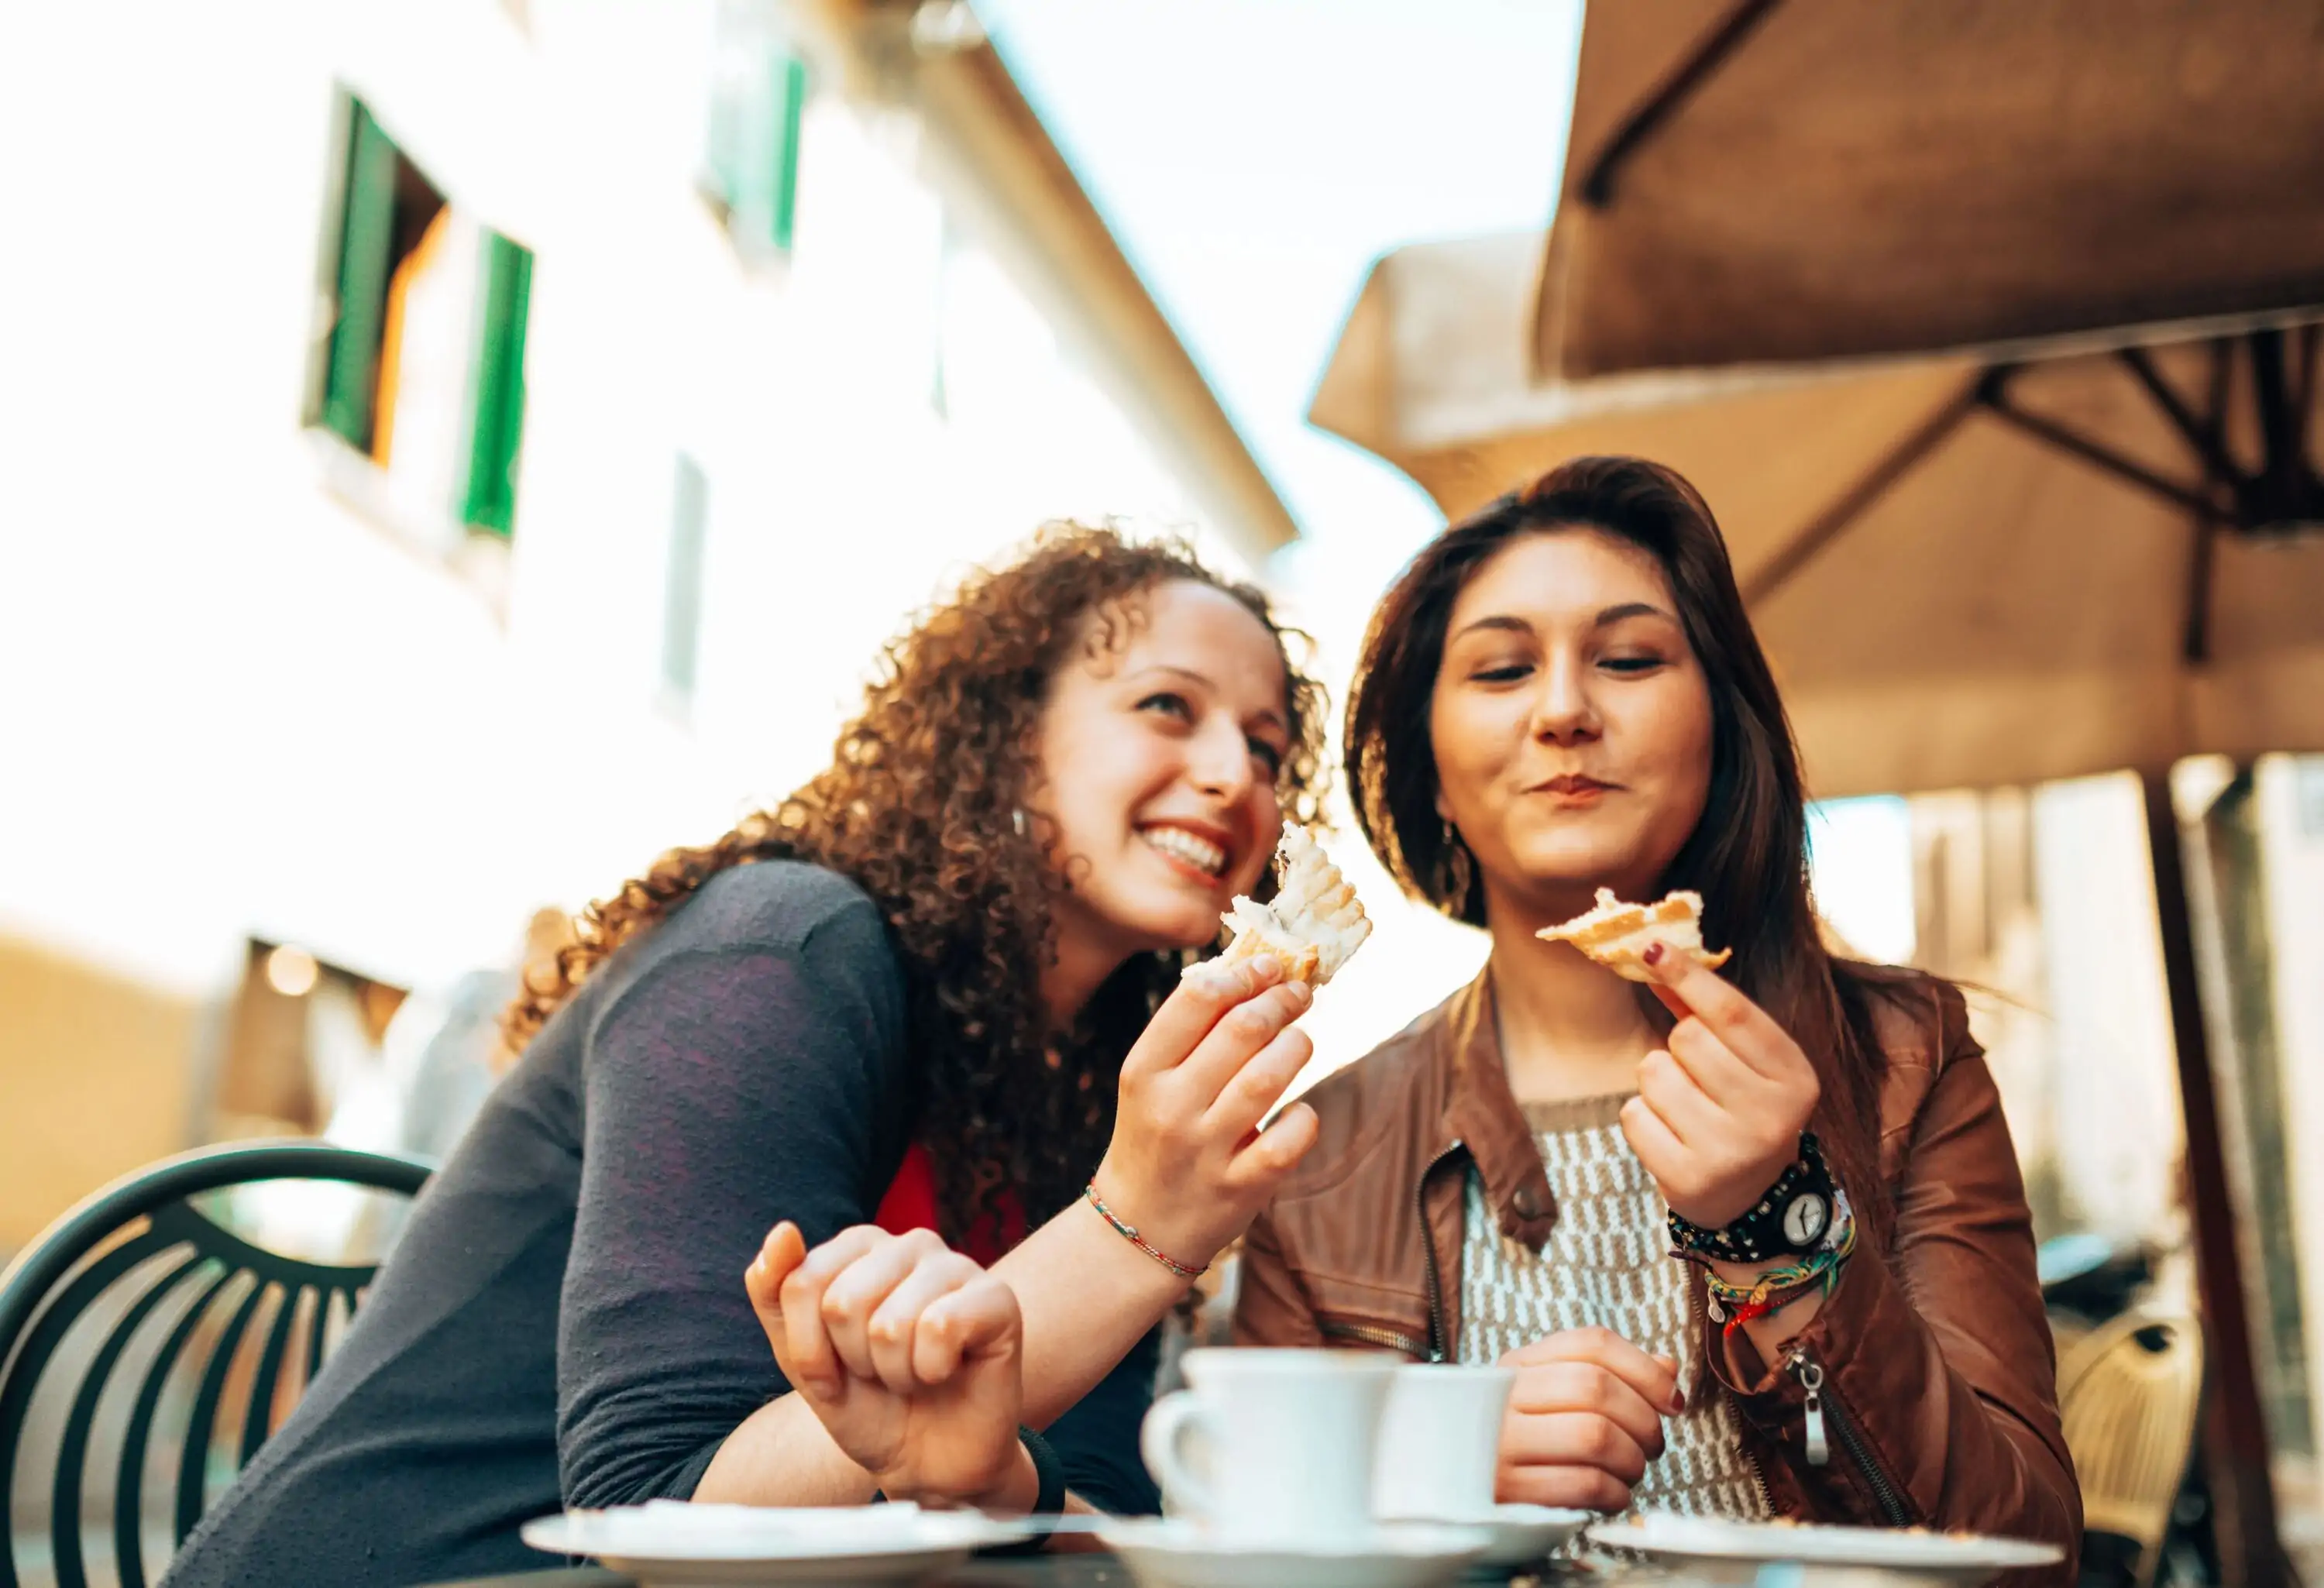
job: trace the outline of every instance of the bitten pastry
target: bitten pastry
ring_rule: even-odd
[[[1642,957],[1649,945],[1660,941],[1668,950],[1683,954],[1707,968],[1716,969],[1729,961],[1732,950],[1707,951],[1702,943],[1701,923],[1702,898],[1693,891],[1676,891],[1652,906],[1621,902],[1610,889],[1597,890],[1595,907],[1586,913],[1536,933],[1541,939],[1569,942],[1594,961],[1628,979],[1643,983],[1654,980]]]
[[[1277,856],[1279,882],[1277,896],[1266,905],[1239,895],[1222,919],[1235,933],[1224,954],[1208,964],[1227,965],[1262,955],[1272,955],[1282,965],[1287,977],[1321,988],[1351,956],[1373,929],[1351,886],[1318,845],[1301,829],[1286,822]]]

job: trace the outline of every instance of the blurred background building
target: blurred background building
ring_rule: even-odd
[[[325,1128],[386,1141],[425,1031],[515,957],[538,906],[578,907],[674,843],[704,840],[816,765],[877,644],[954,572],[1060,515],[1131,514],[1244,571],[1294,533],[1291,520],[966,9],[447,0],[376,7],[248,2],[222,8],[49,11],[0,52],[11,260],[0,301],[0,1252],[111,1176],[200,1140]]]

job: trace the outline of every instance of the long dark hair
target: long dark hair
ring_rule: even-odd
[[[942,1233],[956,1242],[1013,1196],[1028,1223],[1038,1223],[1075,1196],[1103,1153],[1111,1130],[1119,1064],[1190,956],[1179,953],[1136,955],[1095,993],[1074,1032],[1049,1033],[1038,984],[1055,948],[1054,910],[1067,885],[1040,829],[1016,814],[1035,799],[1037,726],[1052,677],[1075,655],[1118,650],[1145,621],[1144,594],[1175,581],[1196,582],[1230,594],[1275,636],[1285,666],[1290,744],[1277,781],[1286,818],[1313,826],[1322,789],[1323,697],[1290,653],[1288,630],[1260,590],[1214,574],[1177,540],[1133,541],[1110,528],[1055,524],[1004,565],[973,572],[949,599],[920,614],[886,646],[860,711],[840,733],[830,764],[791,795],[705,846],[675,850],[582,914],[552,971],[531,978],[503,1019],[508,1044],[521,1049],[619,947],[650,932],[714,875],[736,865],[773,859],[807,860],[853,878],[881,907],[905,978],[917,1075],[919,1134],[934,1159]]]
[[[1713,713],[1711,769],[1704,814],[1661,882],[1702,894],[1707,940],[1734,947],[1730,978],[1793,1034],[1818,1067],[1823,1092],[1818,1127],[1841,1176],[1877,1229],[1886,1223],[1877,1165],[1879,1099],[1886,1058],[1873,1030],[1868,999],[1902,985],[1898,973],[1836,960],[1824,947],[1810,890],[1805,799],[1796,745],[1774,677],[1748,616],[1715,517],[1699,491],[1669,467],[1633,457],[1574,458],[1449,529],[1415,557],[1373,612],[1359,661],[1344,725],[1345,768],[1359,824],[1377,854],[1408,893],[1472,926],[1486,924],[1484,883],[1457,835],[1441,818],[1429,714],[1452,605],[1479,566],[1521,534],[1591,528],[1652,554],[1670,583],[1684,633],[1707,678]]]

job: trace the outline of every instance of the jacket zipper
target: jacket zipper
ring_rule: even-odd
[[[1425,1166],[1414,1192],[1416,1214],[1423,1239],[1425,1260],[1425,1287],[1430,1336],[1425,1360],[1437,1364],[1448,1360],[1452,1346],[1444,1316],[1438,1261],[1434,1235],[1426,1216],[1425,1197],[1426,1180],[1443,1164],[1464,1147],[1457,1137]]]
[[[1740,1452],[1759,1499],[1763,1517],[1772,1519],[1778,1515],[1759,1460],[1747,1445]]]
[[[1824,1369],[1803,1349],[1794,1351],[1788,1364],[1806,1393],[1804,1408],[1806,1459],[1811,1465],[1822,1466],[1830,1461],[1830,1447],[1826,1436],[1827,1425],[1845,1454],[1865,1480],[1888,1525],[1900,1528],[1912,1524],[1912,1512],[1887,1477],[1872,1459],[1836,1395],[1826,1391]]]
[[[1406,1355],[1417,1358],[1428,1356],[1429,1349],[1426,1342],[1394,1330],[1328,1319],[1320,1322],[1320,1332],[1326,1336],[1351,1339],[1367,1344],[1396,1350]]]
[[[1758,1496],[1762,1516],[1773,1518],[1778,1515],[1759,1459],[1746,1440],[1738,1439],[1738,1450]],[[1702,1326],[1709,1311],[1708,1293],[1699,1279],[1690,1278],[1688,1288],[1696,1326],[1696,1338],[1701,1339],[1705,1332]],[[1705,1372],[1706,1393],[1724,1394],[1723,1389],[1716,1387],[1711,1375]],[[1720,1349],[1714,1342],[1707,1349]]]
[[[1449,1347],[1433,1231],[1426,1221],[1425,1180],[1443,1164],[1463,1147],[1457,1138],[1425,1166],[1415,1193],[1416,1210],[1424,1244],[1425,1291],[1429,1335],[1425,1342],[1391,1329],[1326,1319],[1319,1323],[1322,1334],[1396,1350],[1434,1364],[1446,1362]]]

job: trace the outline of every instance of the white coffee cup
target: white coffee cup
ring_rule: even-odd
[[[1141,1452],[1173,1508],[1222,1536],[1287,1544],[1345,1538],[1370,1527],[1376,1446],[1381,1415],[1397,1363],[1391,1358],[1363,1353],[1314,1350],[1219,1348],[1190,1351],[1181,1363],[1190,1388],[1157,1399],[1142,1426]]]
[[[1373,1491],[1373,1513],[1384,1519],[1469,1521],[1489,1518],[1494,1510],[1499,1436],[1516,1371],[1506,1367],[1405,1364],[1396,1367],[1380,1428]]]

